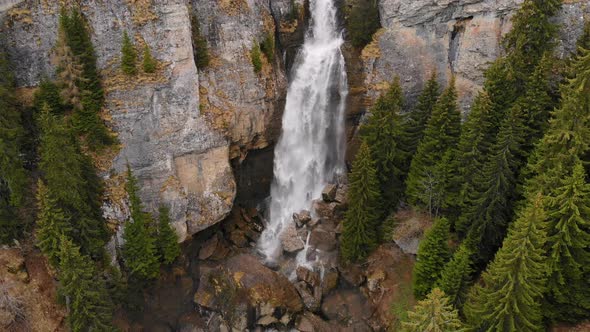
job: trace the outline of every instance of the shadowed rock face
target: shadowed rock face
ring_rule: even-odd
[[[498,57],[502,51],[500,45],[501,37],[511,29],[510,18],[523,0],[402,0],[380,0],[381,21],[383,28],[377,35],[377,41],[363,52],[365,83],[369,91],[369,97],[374,98],[386,87],[383,83],[391,80],[394,75],[399,75],[407,97],[409,106],[413,105],[425,82],[434,70],[438,71],[441,82],[447,82],[452,73],[456,76],[462,110],[468,110],[472,100],[483,82],[483,72],[491,61]],[[559,46],[557,52],[559,56],[564,57],[575,48],[575,42],[582,32],[584,17],[590,14],[586,1],[567,1],[556,20],[561,25]]]

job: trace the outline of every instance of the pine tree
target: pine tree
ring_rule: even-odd
[[[586,181],[586,175],[582,162],[578,160],[574,165],[571,174],[569,169],[561,169],[566,173],[559,177],[559,186],[550,192],[546,200],[546,208],[548,216],[548,228],[549,238],[547,242],[549,275],[546,302],[543,313],[552,320],[566,320],[575,321],[587,317],[590,312],[590,291],[588,287],[588,282],[590,275],[590,252],[587,248],[590,248],[590,185]]]
[[[381,27],[379,13],[378,2],[374,0],[370,0],[368,1],[358,1],[354,2],[350,9],[346,22],[347,24],[347,33],[353,46],[357,48],[362,48],[370,42],[371,42],[373,34]]]
[[[143,61],[142,65],[144,73],[151,73],[155,72],[157,63],[156,62],[151,53],[150,47],[146,45],[144,48],[143,57]]]
[[[81,101],[82,108],[77,111],[72,118],[72,122],[77,133],[84,135],[85,146],[92,151],[99,150],[103,147],[114,143],[116,140],[109,132],[100,115],[99,116],[100,110],[93,101],[90,93],[84,90]]]
[[[60,27],[58,33],[58,40],[54,52],[54,62],[57,67],[58,83],[61,90],[60,95],[62,99],[67,104],[78,110],[82,108],[81,97],[81,91],[79,86],[85,79],[83,76],[83,66],[81,65],[68,45],[66,39],[66,33],[64,28]]]
[[[137,55],[135,49],[135,47],[127,33],[126,30],[123,35],[122,45],[121,50],[121,67],[123,72],[127,75],[133,75],[137,73],[136,67]]]
[[[178,242],[178,236],[170,224],[169,209],[162,205],[159,209],[158,239],[157,243],[159,250],[160,256],[164,264],[169,264],[173,262],[181,253],[180,246]]]
[[[260,48],[259,44],[255,41],[250,53],[251,60],[253,67],[255,73],[259,73],[262,69],[261,51]]]
[[[444,292],[435,287],[424,300],[418,302],[413,312],[408,312],[408,316],[406,320],[402,322],[401,332],[462,332],[467,330],[464,325],[460,320],[458,316],[457,310],[454,310]]]
[[[458,177],[454,178],[455,183],[459,183],[460,190],[458,194],[458,202],[455,202],[461,210],[465,210],[467,206],[471,206],[478,193],[486,188],[477,188],[478,180],[482,178],[482,170],[489,157],[490,150],[495,138],[496,129],[492,125],[493,118],[492,104],[490,99],[486,92],[482,91],[476,97],[473,103],[472,108],[462,128],[457,150],[457,157],[454,161],[453,167],[457,168]]]
[[[440,94],[440,87],[437,80],[437,76],[436,72],[433,72],[430,78],[426,83],[424,89],[419,97],[417,106],[413,111],[408,113],[406,120],[405,131],[404,135],[405,139],[405,146],[404,148],[410,157],[409,160],[415,154],[420,141],[422,140],[427,123],[430,118]],[[409,166],[409,161],[404,169],[407,173]]]
[[[63,121],[52,115],[46,107],[39,117],[39,125],[41,132],[39,147],[39,153],[40,157],[39,168],[43,173],[48,189],[58,202],[60,207],[72,223],[73,232],[72,237],[81,247],[83,252],[96,257],[101,255],[107,234],[100,207],[100,181],[89,158],[82,154],[75,138],[65,125]]]
[[[414,267],[413,280],[413,288],[416,298],[422,299],[429,293],[440,276],[443,268],[450,257],[450,250],[448,245],[450,226],[449,221],[445,218],[441,218],[436,220],[432,228],[426,232],[424,238],[420,243],[417,255],[417,260]]]
[[[484,166],[482,176],[476,186],[485,190],[476,194],[473,205],[468,206],[457,223],[456,229],[461,233],[468,233],[468,239],[479,246],[475,261],[482,267],[491,259],[503,240],[508,223],[512,217],[513,202],[517,199],[516,188],[516,180],[518,176],[518,172],[522,164],[522,147],[526,133],[526,129],[523,124],[524,120],[523,112],[518,105],[515,105],[501,127],[496,144],[492,148],[490,160]]]
[[[79,61],[83,68],[83,75],[84,79],[80,83],[80,90],[89,91],[94,104],[100,109],[104,101],[104,97],[96,62],[97,59],[87,25],[81,13],[75,5],[69,12],[63,7],[60,16],[59,25],[65,32],[67,43],[74,55]]]
[[[435,284],[435,287],[439,288],[447,295],[450,304],[451,304],[456,308],[461,308],[464,301],[464,296],[471,282],[471,275],[472,271],[471,264],[471,257],[472,251],[466,244],[462,244],[453,255],[452,259],[445,265],[441,273],[440,277]]]
[[[369,146],[378,176],[383,203],[383,212],[386,214],[397,207],[404,189],[403,182],[405,176],[403,168],[406,159],[406,155],[400,148],[401,139],[403,135],[402,119],[401,114],[403,103],[403,96],[399,79],[396,78],[391,84],[389,90],[383,95],[379,97],[375,104],[371,109],[371,115],[365,124],[361,128],[361,137]]]
[[[207,43],[207,39],[202,35],[200,28],[200,23],[196,14],[192,14],[191,17],[191,25],[192,35],[193,51],[196,65],[199,70],[203,70],[209,65],[210,59],[208,47]]]
[[[69,237],[71,234],[71,225],[69,219],[60,208],[57,201],[51,194],[43,182],[39,179],[37,187],[37,201],[38,205],[37,224],[37,244],[43,253],[48,259],[52,266],[56,269],[59,265],[59,260],[61,244],[60,239],[64,236]]]
[[[545,287],[546,269],[544,251],[544,247],[547,237],[544,227],[545,215],[542,203],[542,197],[537,194],[532,202],[519,216],[510,229],[509,234],[492,262],[482,276],[483,281],[482,285],[476,285],[471,289],[465,308],[465,312],[469,322],[476,331],[517,331],[522,332],[542,330],[540,302]]]
[[[412,205],[427,208],[430,213],[437,212],[442,206],[449,179],[439,177],[440,170],[444,168],[442,162],[445,155],[449,158],[459,142],[461,118],[457,106],[457,96],[454,77],[452,78],[450,84],[440,97],[427,124],[424,135],[412,160],[406,184],[406,195],[408,200]]]
[[[133,175],[128,165],[126,190],[129,196],[131,215],[132,220],[128,220],[125,224],[123,237],[125,241],[123,252],[125,263],[132,277],[143,281],[157,278],[159,274],[159,258],[157,253],[156,240],[153,233],[150,231],[148,222],[152,218],[142,211],[142,204],[138,194],[138,190],[137,180]]]
[[[342,256],[345,261],[360,261],[367,257],[376,244],[377,240],[377,227],[380,214],[379,206],[380,204],[379,185],[374,163],[372,159],[370,150],[366,142],[363,142],[355,158],[350,176],[350,185],[348,195],[349,207],[345,216],[343,232],[341,236],[341,252]]]
[[[36,111],[41,112],[46,103],[53,114],[63,114],[65,111],[65,106],[61,96],[59,87],[52,81],[46,78],[43,78],[40,83],[37,91],[35,91],[34,96],[33,104]]]
[[[23,207],[26,197],[28,181],[26,171],[23,166],[20,149],[25,133],[22,124],[20,112],[16,103],[14,87],[14,81],[7,59],[0,52],[0,195],[0,239],[0,243],[9,243],[23,232],[23,221],[19,215],[19,209]]]
[[[92,331],[114,331],[112,324],[113,307],[109,299],[108,294],[104,282],[97,272],[90,258],[80,254],[79,248],[72,243],[67,237],[63,236],[59,242],[61,243],[59,276],[61,288],[60,293],[65,297],[68,310],[68,322],[73,332]]]
[[[266,57],[269,63],[272,63],[274,60],[275,49],[274,44],[275,46],[274,35],[270,32],[266,34],[266,35],[262,42],[260,44],[260,48],[262,52]]]

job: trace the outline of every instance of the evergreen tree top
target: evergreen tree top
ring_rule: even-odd
[[[453,308],[444,292],[437,288],[435,288],[428,294],[427,298],[417,303],[413,311],[408,312],[408,318],[402,322],[402,332],[460,332],[467,331],[465,327],[458,317],[457,311]]]

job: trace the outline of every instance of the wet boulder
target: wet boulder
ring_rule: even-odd
[[[337,191],[337,185],[333,184],[329,184],[324,187],[324,188],[322,192],[322,197],[323,201],[328,202],[334,202],[336,197]]]
[[[301,211],[301,212],[293,214],[293,219],[297,227],[301,227],[309,223],[312,219],[310,211],[304,210]]]
[[[280,235],[280,240],[284,251],[290,253],[294,253],[299,251],[303,249],[305,245],[304,241],[302,239],[299,235],[298,231],[293,223],[290,223],[287,227]]]

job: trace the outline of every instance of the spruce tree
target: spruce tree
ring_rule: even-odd
[[[54,268],[58,268],[62,236],[70,237],[72,231],[70,221],[66,215],[60,208],[57,201],[51,194],[43,182],[39,180],[37,186],[37,202],[38,206],[37,223],[37,244],[43,253],[48,259],[50,263]]]
[[[19,215],[20,210],[24,205],[28,186],[27,173],[23,166],[20,147],[24,139],[25,132],[22,124],[21,115],[16,103],[14,85],[14,80],[7,59],[0,52],[0,195],[0,243],[10,243],[23,232],[23,220]]]
[[[466,244],[462,244],[453,255],[452,259],[445,265],[441,273],[440,277],[435,284],[435,287],[440,288],[447,296],[451,305],[460,310],[464,301],[464,296],[471,282],[471,275],[472,271],[471,264],[471,258],[472,250]]]
[[[46,78],[41,80],[38,88],[34,94],[33,105],[37,112],[41,112],[45,104],[47,104],[52,113],[58,114],[62,114],[66,111],[65,106],[61,96],[59,87],[52,81]]]
[[[208,47],[207,40],[202,34],[200,28],[200,23],[196,14],[191,15],[191,20],[192,40],[195,63],[198,69],[201,70],[205,69],[209,65],[210,59]]]
[[[142,211],[142,204],[138,192],[137,180],[133,175],[128,165],[126,190],[129,196],[129,200],[131,213],[131,220],[128,220],[125,224],[123,237],[125,241],[123,248],[123,254],[126,266],[129,271],[130,275],[140,281],[144,281],[157,278],[159,274],[159,259],[154,235],[150,230],[150,226],[147,222],[152,219],[148,214]]]
[[[135,49],[135,47],[128,34],[126,30],[123,35],[121,51],[121,67],[123,72],[127,75],[133,75],[137,73],[136,67],[137,55]]]
[[[406,116],[405,132],[404,134],[405,144],[404,148],[408,154],[410,159],[415,154],[420,141],[422,140],[427,123],[431,116],[432,112],[440,94],[440,87],[437,80],[437,76],[436,72],[433,72],[430,78],[426,83],[421,95],[419,96],[416,108]],[[405,172],[407,172],[409,167],[409,160],[404,168]]]
[[[406,183],[406,195],[408,200],[412,205],[425,208],[431,213],[435,214],[442,206],[445,199],[445,192],[450,180],[440,176],[441,171],[448,165],[443,165],[443,159],[452,157],[457,146],[460,134],[461,117],[457,107],[457,96],[454,77],[449,85],[439,98],[425,129],[424,136],[419,145],[416,153],[412,161]]]
[[[347,33],[353,46],[357,48],[362,48],[366,45],[371,42],[373,34],[381,27],[379,15],[378,1],[372,0],[366,1],[354,1],[351,7],[346,21],[347,25]]]
[[[143,70],[146,73],[151,73],[155,72],[157,63],[156,62],[151,53],[150,47],[146,45],[144,48],[143,56],[143,60],[142,64]]]
[[[427,231],[423,239],[420,243],[417,255],[417,260],[414,267],[413,280],[413,288],[414,294],[418,299],[422,299],[429,293],[440,276],[444,266],[450,257],[450,250],[448,245],[450,228],[450,223],[445,217],[435,220],[433,227]]]
[[[97,59],[86,21],[77,7],[73,6],[71,10],[67,11],[64,7],[61,11],[59,23],[61,29],[64,29],[67,43],[73,54],[79,61],[83,68],[83,75],[84,79],[80,83],[80,90],[89,91],[94,104],[100,109],[104,100],[103,92],[97,67]]]
[[[178,242],[178,236],[170,224],[169,209],[162,205],[159,209],[158,240],[157,244],[159,251],[160,256],[164,264],[169,264],[173,262],[181,253],[180,246]]]
[[[494,259],[482,276],[483,282],[473,287],[469,294],[465,309],[465,313],[474,330],[481,331],[517,331],[521,332],[534,331],[541,331],[543,326],[541,318],[540,301],[544,290],[546,278],[546,267],[544,253],[544,247],[547,237],[544,227],[544,222],[546,218],[540,195],[536,195],[533,202],[522,212],[511,227],[508,235]]]
[[[368,145],[371,151],[372,158],[375,163],[383,204],[383,212],[386,214],[396,208],[401,198],[404,189],[403,182],[405,176],[403,168],[406,159],[406,155],[401,149],[403,133],[402,118],[401,113],[403,105],[403,96],[399,79],[396,78],[391,84],[389,90],[383,95],[378,98],[375,104],[371,109],[371,115],[365,124],[361,127],[361,137]]]
[[[115,142],[116,140],[109,132],[102,119],[100,116],[100,110],[93,101],[91,95],[88,91],[84,91],[81,100],[82,108],[77,111],[72,118],[73,125],[77,133],[83,135],[85,144],[86,147],[91,150],[98,150]]]
[[[458,202],[455,202],[461,210],[472,205],[474,200],[479,192],[486,189],[477,187],[478,181],[483,175],[482,173],[483,167],[488,160],[491,147],[495,139],[496,128],[493,128],[492,122],[493,113],[491,100],[485,91],[481,91],[476,97],[473,103],[472,108],[462,128],[457,150],[457,157],[453,162],[458,174],[454,181],[459,184],[460,190],[458,194]]]
[[[492,257],[501,244],[506,232],[507,226],[512,217],[513,202],[517,199],[516,188],[516,181],[519,169],[522,165],[522,147],[526,133],[526,129],[523,124],[525,120],[522,109],[515,105],[501,127],[496,144],[492,148],[490,160],[483,166],[483,173],[476,187],[484,190],[477,193],[472,205],[468,206],[457,223],[456,228],[462,235],[466,232],[469,240],[478,245],[479,249],[475,256],[476,263],[483,267]]]
[[[546,200],[546,205],[549,237],[547,242],[548,254],[547,258],[549,271],[548,286],[543,314],[553,320],[566,320],[575,321],[587,317],[590,312],[590,291],[588,283],[590,275],[590,252],[587,248],[590,248],[590,185],[586,181],[586,175],[582,162],[578,160],[573,166],[573,170],[567,169],[561,169],[565,174],[559,177],[559,186],[551,191]]]
[[[60,27],[58,33],[58,38],[56,46],[54,50],[54,61],[57,67],[58,84],[60,88],[60,95],[66,104],[71,105],[74,109],[78,110],[82,108],[81,97],[82,92],[78,86],[86,79],[83,76],[83,66],[79,63],[78,59],[67,44],[65,28]]]
[[[408,318],[402,321],[401,332],[459,332],[468,331],[460,320],[457,312],[449,302],[449,300],[443,291],[435,287],[424,300],[418,302],[412,311],[408,312]]]
[[[253,66],[254,72],[258,74],[262,69],[261,51],[260,48],[259,44],[255,41],[254,40],[254,44],[250,52],[251,61]]]
[[[364,259],[376,245],[378,236],[377,231],[377,227],[379,219],[381,213],[379,209],[380,204],[379,185],[374,163],[372,159],[370,150],[366,142],[363,142],[355,158],[350,176],[350,185],[348,195],[349,207],[345,215],[343,232],[340,239],[341,242],[340,249],[342,257],[345,261],[359,261]]]
[[[59,119],[50,113],[47,106],[39,117],[39,125],[41,132],[39,147],[39,153],[40,157],[39,166],[49,190],[71,222],[73,231],[72,237],[81,247],[83,252],[96,257],[101,255],[107,234],[100,207],[100,180],[96,174],[89,157],[82,154],[75,138],[65,125],[63,119]]]
[[[104,282],[98,273],[90,258],[81,254],[78,247],[71,242],[66,236],[62,236],[59,242],[61,243],[59,272],[60,286],[60,292],[65,298],[68,311],[68,321],[70,328],[73,332],[94,331],[113,331],[114,327],[112,326],[113,306],[109,299],[107,290]]]

